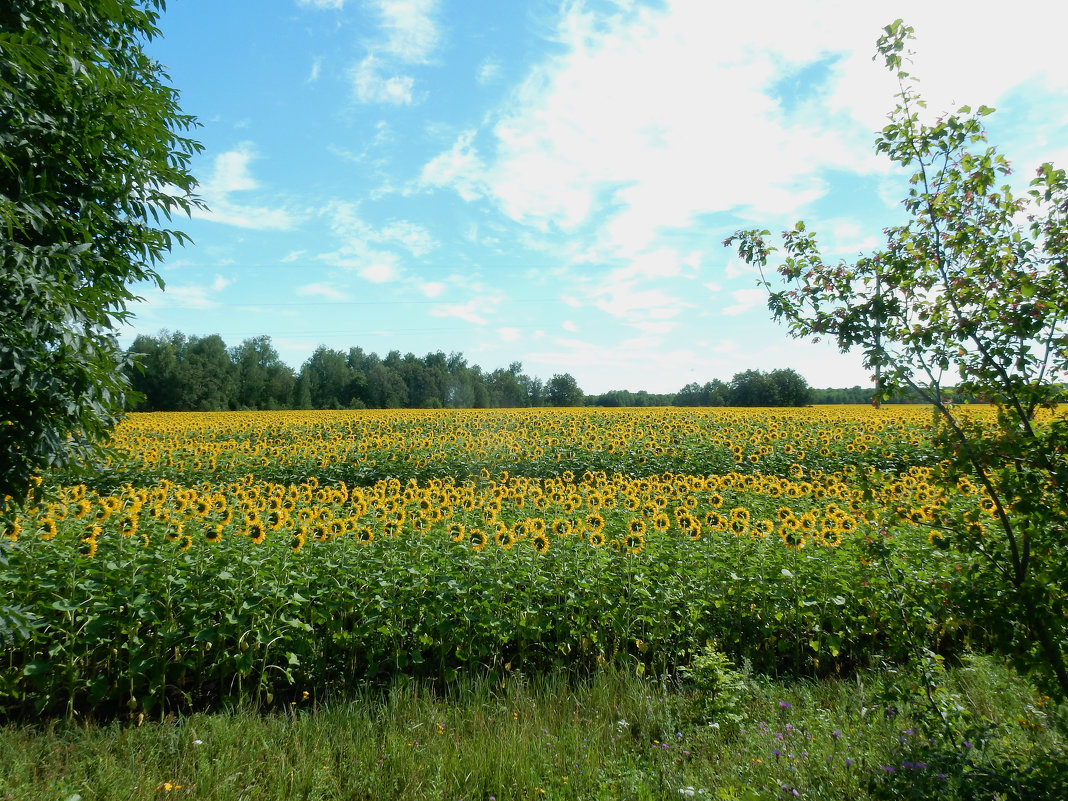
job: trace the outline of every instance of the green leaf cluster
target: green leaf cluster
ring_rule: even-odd
[[[1042,664],[1062,697],[1068,696],[1068,590],[1065,548],[1068,543],[1068,437],[1063,420],[1040,422],[1035,413],[1063,402],[1068,358],[1068,182],[1064,171],[1043,163],[1023,195],[1013,191],[1010,162],[988,143],[982,121],[993,109],[964,107],[931,120],[908,72],[912,29],[898,20],[885,28],[876,48],[898,80],[897,104],[875,142],[876,150],[912,173],[903,203],[908,222],[885,229],[885,247],[853,263],[826,263],[815,235],[801,222],[782,234],[784,253],[776,284],[763,272],[773,251],[767,230],[738,231],[723,244],[736,246],[742,259],[760,268],[772,313],[798,337],[829,337],[844,350],[860,349],[874,374],[879,396],[907,390],[933,406],[939,431],[935,445],[948,466],[946,482],[968,476],[991,500],[998,525],[984,529],[964,513],[940,522],[956,545],[981,555],[988,568],[982,575],[1005,597],[1000,635],[1004,646],[1024,662]],[[947,383],[957,392],[995,405],[997,424],[989,426],[961,413],[945,396]]]
[[[128,384],[122,369],[126,360],[116,341],[115,328],[128,318],[133,283],[148,280],[163,285],[153,266],[185,235],[164,226],[175,212],[188,213],[199,204],[188,165],[201,146],[186,135],[196,124],[194,118],[181,112],[163,67],[146,54],[141,45],[159,34],[156,24],[163,0],[9,0],[0,9],[0,387],[0,496],[24,497],[36,472],[95,451],[121,413]]]

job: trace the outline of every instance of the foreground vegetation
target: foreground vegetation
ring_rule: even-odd
[[[12,797],[126,798],[175,793],[208,798],[513,798],[814,797],[898,798],[914,792],[969,799],[1053,786],[1064,765],[1063,718],[1038,675],[1023,674],[986,655],[999,621],[996,593],[974,556],[951,548],[955,536],[981,536],[994,511],[977,482],[963,474],[950,482],[933,453],[928,408],[790,410],[677,409],[352,412],[134,415],[118,430],[110,461],[47,476],[36,499],[5,530],[0,571],[7,663],[0,679],[2,790]],[[986,426],[988,411],[975,409],[973,423]]]
[[[947,675],[944,687],[960,708],[954,719],[963,735],[958,743],[928,738],[924,708],[908,699],[908,681],[887,671],[863,672],[847,680],[775,681],[749,674],[723,674],[717,702],[688,684],[606,669],[587,681],[561,674],[513,675],[503,682],[469,678],[441,693],[419,683],[320,704],[298,699],[284,712],[268,714],[242,709],[229,714],[195,714],[160,723],[83,725],[67,721],[0,729],[0,797],[24,799],[219,799],[518,799],[836,799],[939,798],[1062,799],[1067,795],[1068,756],[1049,701],[994,660],[971,658]]]

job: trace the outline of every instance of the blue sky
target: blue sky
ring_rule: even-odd
[[[488,371],[521,360],[525,373],[543,378],[569,371],[587,393],[624,389],[665,392],[750,369],[796,368],[814,387],[870,384],[858,356],[838,354],[833,345],[794,341],[771,319],[753,274],[720,242],[739,226],[781,229],[802,218],[819,232],[829,256],[850,258],[875,247],[882,228],[899,221],[904,178],[873,152],[873,132],[883,126],[896,87],[872,54],[882,26],[899,16],[917,29],[915,73],[932,112],[985,103],[999,109],[988,121],[992,141],[1013,161],[1022,184],[1042,160],[1068,166],[1068,74],[1061,55],[1068,7],[1042,2],[790,2],[482,0],[175,0],[161,19],[162,37],[148,48],[167,68],[185,111],[199,117],[204,150],[192,167],[211,211],[175,221],[196,243],[176,250],[159,269],[168,286],[163,293],[146,286],[122,341],[168,329],[195,335],[220,334],[229,345],[264,333],[295,369],[320,345],[378,352],[459,351]]]

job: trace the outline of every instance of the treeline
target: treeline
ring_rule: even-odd
[[[715,379],[702,385],[695,383],[688,384],[676,393],[672,405],[679,406],[725,406],[738,407],[779,406],[790,407],[805,406],[812,402],[811,391],[805,379],[793,369],[778,369],[767,373],[753,369],[735,374],[730,383]]]
[[[230,348],[219,335],[201,337],[163,331],[156,336],[138,335],[129,350],[137,355],[136,366],[127,369],[133,389],[142,396],[130,409],[142,411],[189,411],[374,408],[495,408],[557,406],[645,407],[658,406],[802,406],[815,403],[870,403],[873,391],[858,386],[848,389],[812,389],[794,369],[740,371],[728,383],[717,379],[704,384],[690,383],[674,393],[661,394],[642,391],[617,390],[587,396],[570,373],[557,374],[547,381],[524,374],[520,361],[490,372],[469,363],[462,354],[435,352],[419,357],[394,350],[383,357],[356,347],[343,351],[320,346],[297,371],[281,360],[269,337],[258,335]]]
[[[491,408],[583,405],[586,399],[573,376],[567,373],[555,375],[546,382],[523,373],[521,362],[513,362],[508,368],[485,372],[477,365],[469,365],[463,354],[436,352],[420,357],[391,350],[384,358],[355,346],[346,352],[320,346],[297,372],[281,360],[267,335],[247,339],[237,346],[229,348],[219,335],[200,337],[163,331],[158,336],[138,335],[129,350],[138,357],[136,366],[127,369],[133,389],[143,397],[130,408],[140,411],[185,411],[373,408]]]

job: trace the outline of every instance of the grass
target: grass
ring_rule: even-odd
[[[863,799],[929,797],[960,798],[1063,798],[1068,765],[1063,719],[1026,681],[994,659],[975,657],[946,672],[942,690],[956,734],[931,736],[930,720],[908,676],[886,672],[817,681],[788,682],[735,673],[728,682],[688,684],[606,670],[585,680],[563,674],[463,681],[443,692],[415,682],[320,705],[297,701],[286,714],[261,714],[248,709],[154,721],[89,722],[54,721],[38,725],[9,725],[0,729],[0,799],[79,801],[174,798],[225,799],[682,799]]]

